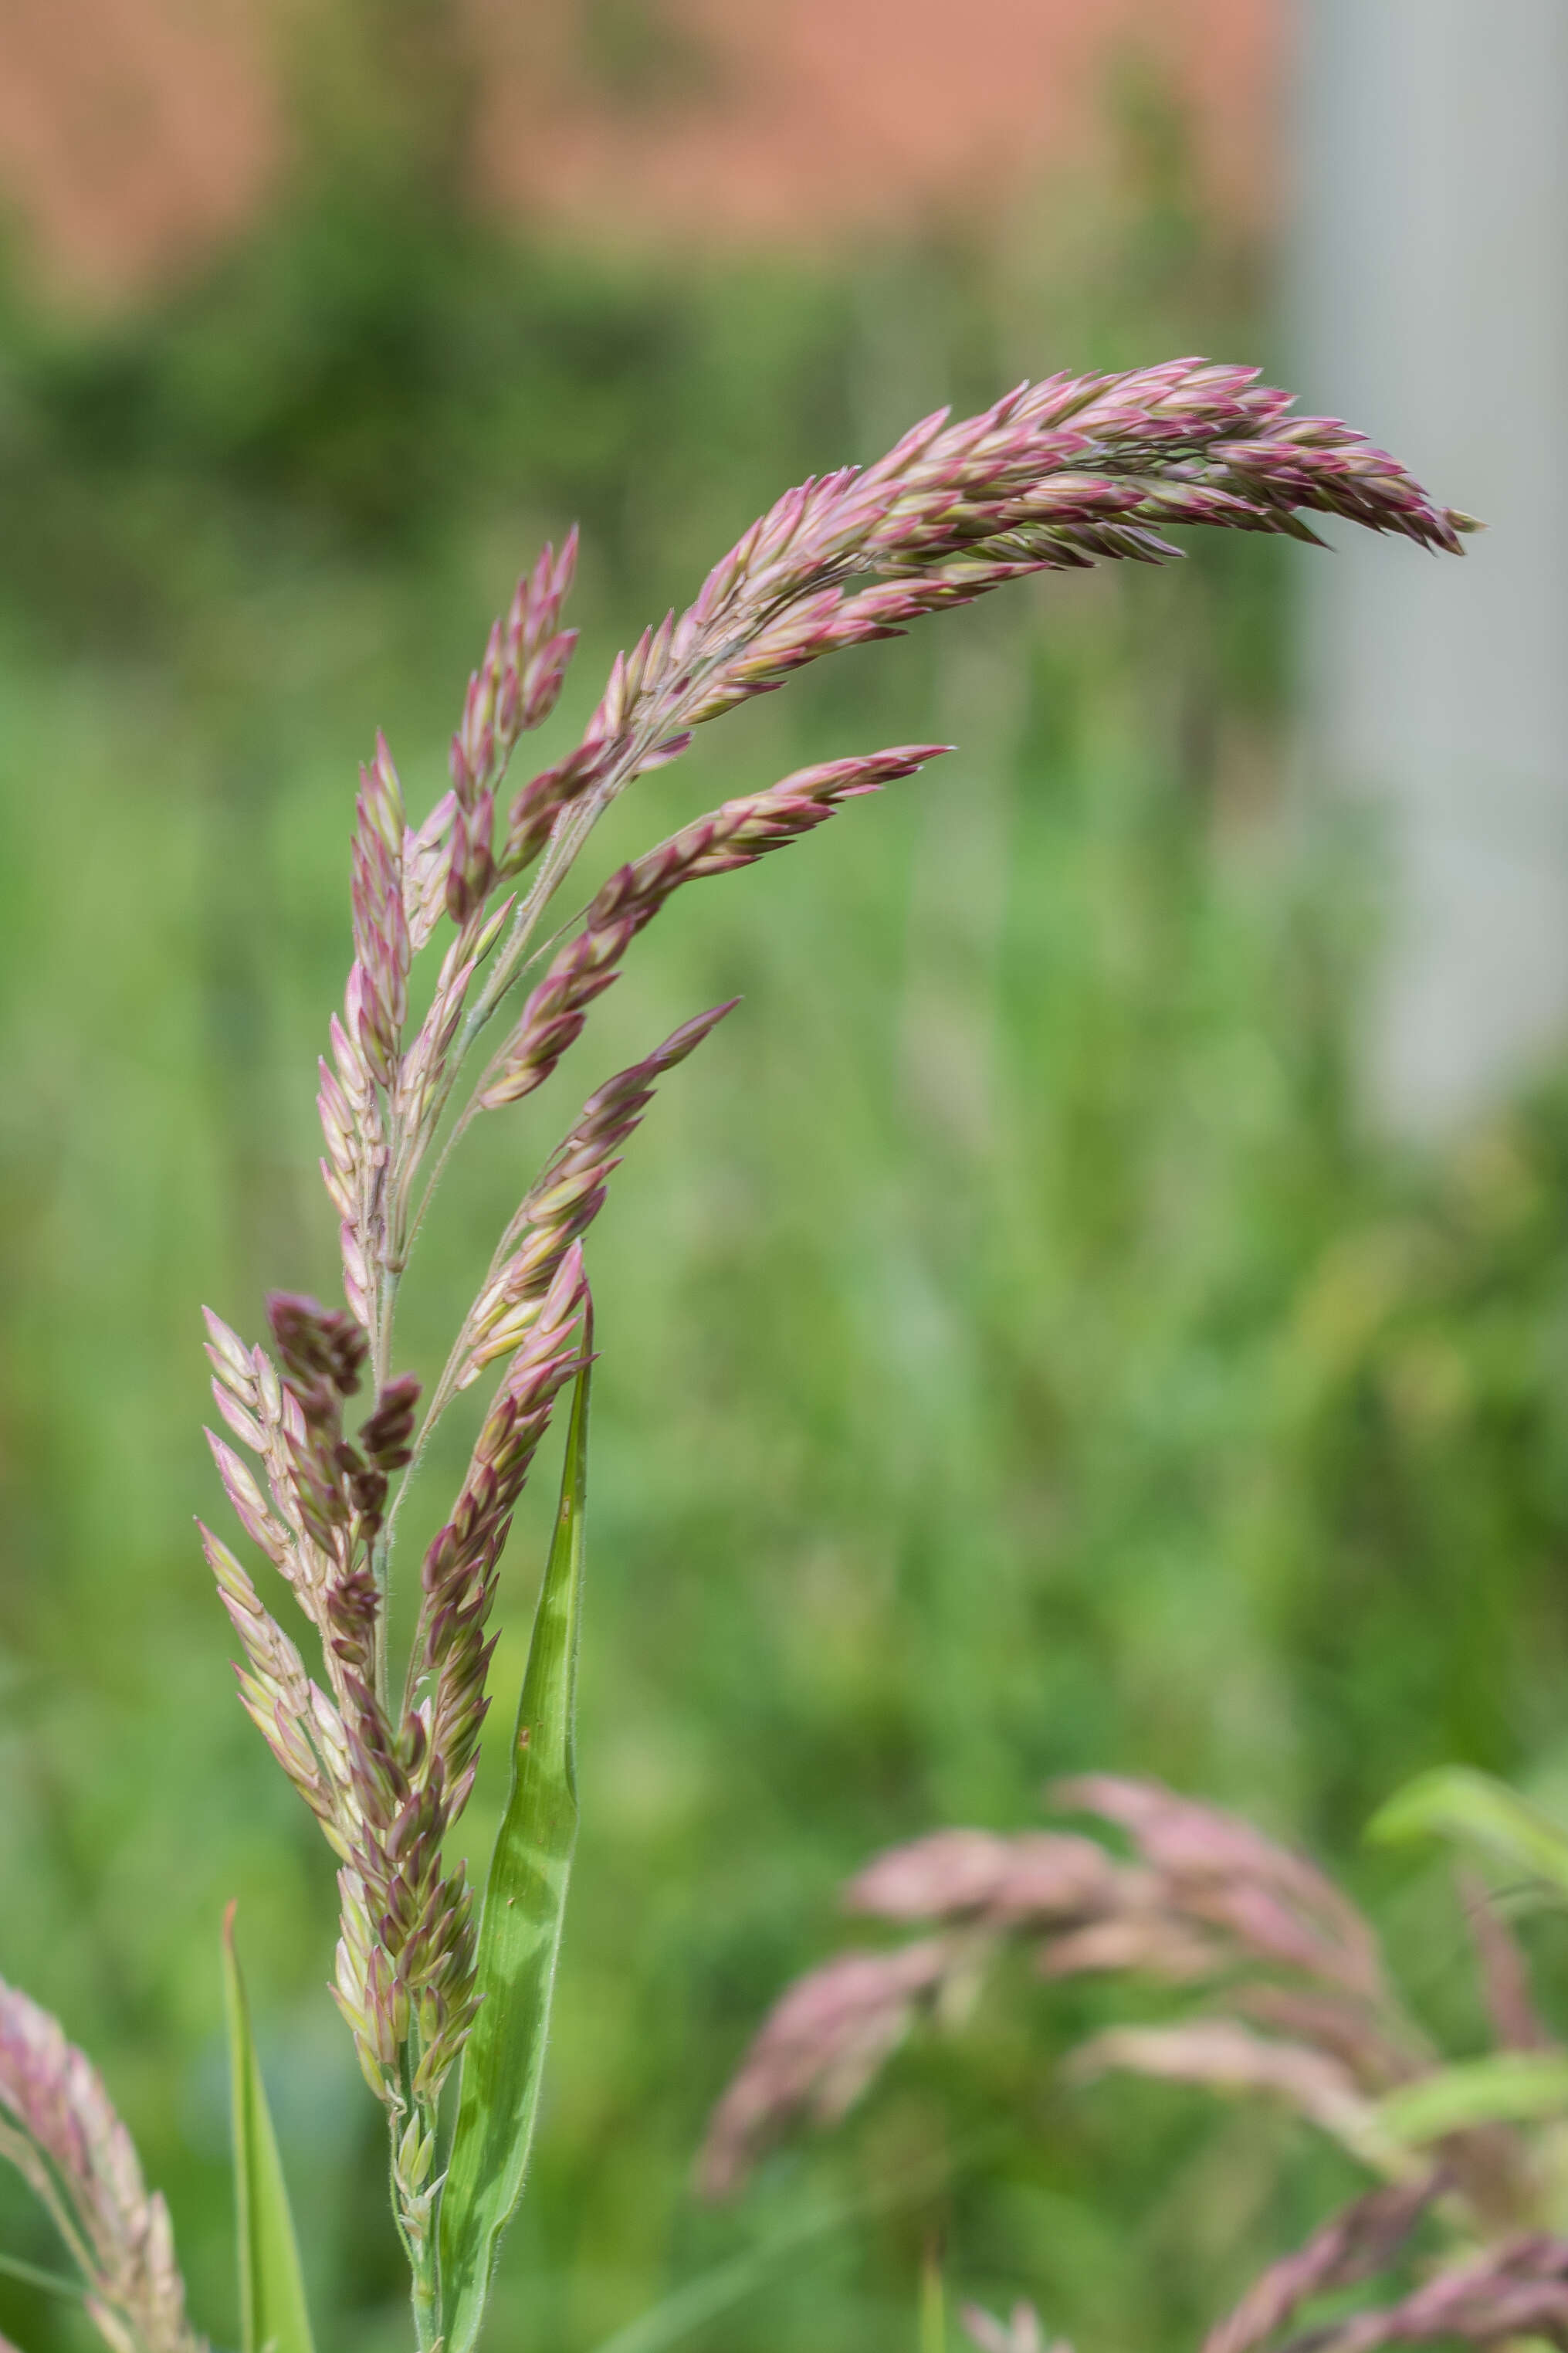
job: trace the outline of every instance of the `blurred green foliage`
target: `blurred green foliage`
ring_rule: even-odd
[[[1170,572],[1054,581],[841,661],[726,723],[615,817],[605,860],[799,761],[934,733],[962,751],[775,862],[684,897],[648,935],[566,1080],[481,1137],[445,1199],[405,1324],[408,1359],[426,1373],[521,1183],[592,1082],[723,994],[748,1001],[658,1102],[593,1241],[601,1343],[582,1735],[584,1824],[540,2150],[498,2300],[494,2344],[589,2349],[685,2280],[794,2231],[763,2285],[691,2341],[750,2353],[911,2345],[921,2250],[940,2232],[953,2282],[994,2303],[1024,2292],[1085,2349],[1180,2345],[1319,2200],[1313,2164],[1259,2166],[1260,2121],[1146,2086],[1052,2091],[1049,2049],[1082,2021],[1035,1991],[907,2063],[841,2140],[781,2158],[739,2214],[701,2214],[685,2187],[705,2111],[769,1998],[834,1937],[834,1885],[877,1844],[942,1822],[1027,1823],[1047,1772],[1094,1766],[1158,1772],[1313,1841],[1373,1895],[1446,2000],[1439,1893],[1354,1846],[1372,1805],[1413,1769],[1447,1757],[1560,1777],[1568,1466],[1568,1098],[1550,1091],[1427,1166],[1405,1166],[1359,1135],[1345,1087],[1346,1040],[1376,906],[1374,860],[1284,821],[1277,782],[1287,586],[1304,551],[1217,543]],[[0,356],[0,1037],[2,1969],[51,2004],[100,2061],[174,2208],[200,2322],[233,2342],[217,1924],[232,1892],[323,2342],[366,2350],[405,2341],[380,2130],[324,1990],[334,1912],[327,1854],[230,1696],[227,1637],[188,1522],[212,1506],[197,1303],[254,1333],[266,1285],[332,1287],[333,1238],[315,1173],[311,1067],[347,964],[346,853],[355,762],[383,722],[416,804],[437,792],[467,667],[540,536],[584,522],[583,653],[542,755],[571,740],[616,644],[678,598],[785,480],[876,448],[941,398],[973,405],[1026,372],[1259,348],[1254,275],[1194,205],[1178,124],[1135,78],[1119,94],[1121,172],[988,236],[953,227],[817,269],[623,260],[500,237],[454,195],[462,79],[428,72],[429,26],[406,4],[402,84],[371,85],[353,43],[300,103],[314,130],[288,201],[203,282],[116,324],[67,323],[12,292]],[[543,1523],[538,1507],[513,1540],[496,1706],[512,1707]],[[0,2281],[0,2327],[37,2353],[84,2342],[70,2313]],[[8,2244],[47,2262],[47,2234],[6,2188]],[[481,1853],[501,1792],[484,1782],[470,1818]],[[432,1526],[458,1437],[418,1499]],[[636,11],[602,11],[623,63]],[[826,2200],[860,2216],[811,2236]]]

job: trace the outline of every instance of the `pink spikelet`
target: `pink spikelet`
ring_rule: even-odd
[[[558,629],[560,613],[575,571],[578,534],[573,530],[558,556],[548,543],[531,572],[520,580],[506,618],[494,624],[480,667],[470,678],[461,724],[453,739],[449,763],[454,792],[460,808],[471,809],[500,780],[520,734],[539,726],[555,706],[578,632]]]
[[[401,786],[384,737],[378,733],[374,761],[362,770],[353,857],[352,898],[356,983],[351,984],[356,1009],[359,1044],[373,1077],[384,1087],[392,1082],[406,1013],[406,986],[412,950],[405,902],[402,865],[405,824]]]

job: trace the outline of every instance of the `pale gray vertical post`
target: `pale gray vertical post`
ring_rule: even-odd
[[[1485,518],[1491,528],[1458,563],[1335,528],[1336,557],[1303,564],[1303,740],[1313,781],[1365,796],[1381,833],[1389,886],[1384,955],[1367,1015],[1363,1063],[1371,1108],[1386,1124],[1415,1133],[1442,1132],[1568,1044],[1568,0],[1299,0],[1292,308],[1297,377],[1308,406],[1348,417],[1405,459],[1438,495]]]

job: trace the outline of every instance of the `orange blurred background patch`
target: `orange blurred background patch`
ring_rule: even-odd
[[[1153,68],[1190,109],[1206,177],[1220,203],[1254,215],[1268,203],[1280,0],[1191,0],[1179,10],[1135,0],[464,0],[459,6],[419,9],[419,37],[446,44],[468,83],[468,167],[474,195],[512,216],[598,240],[812,248],[937,209],[993,205],[1050,167],[1091,160],[1107,68],[1120,57]],[[0,32],[0,189],[29,264],[58,290],[114,299],[180,275],[249,221],[288,168],[288,64],[336,12],[271,0],[12,0]]]

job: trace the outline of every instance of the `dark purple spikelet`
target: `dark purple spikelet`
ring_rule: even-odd
[[[319,1301],[305,1295],[274,1292],[267,1296],[267,1313],[286,1379],[307,1414],[313,1410],[325,1414],[330,1409],[322,1399],[332,1395],[342,1398],[356,1392],[366,1353],[365,1335],[355,1321],[339,1311],[324,1309]]]
[[[389,1472],[408,1461],[418,1382],[410,1376],[383,1385],[356,1446],[342,1435],[342,1402],[358,1389],[367,1350],[366,1335],[355,1319],[339,1311],[327,1311],[312,1298],[274,1293],[268,1299],[268,1314],[284,1369],[286,1391],[299,1409],[299,1423],[287,1433],[292,1488],[300,1523],[314,1543],[346,1573],[345,1532],[357,1521],[360,1535],[373,1536],[382,1521]]]
[[[346,1482],[349,1497],[365,1536],[374,1536],[382,1524],[390,1475],[412,1461],[415,1421],[422,1385],[416,1376],[405,1374],[382,1386],[374,1408],[357,1433],[357,1445],[340,1444],[335,1452]]]

